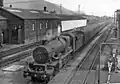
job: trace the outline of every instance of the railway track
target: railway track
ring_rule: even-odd
[[[30,48],[34,48],[36,46],[41,44],[40,40],[39,42],[32,43],[27,45],[25,45],[15,48],[9,50],[3,51],[0,52],[0,59],[7,56],[20,52],[26,50]]]
[[[4,67],[15,62],[20,61],[20,60],[25,58],[29,56],[31,56],[32,50],[31,48],[30,50],[28,50],[24,52],[22,52],[12,57],[7,58],[9,57],[3,58],[0,62],[0,68]]]
[[[65,84],[74,84],[76,81],[77,74],[78,74],[82,73],[81,74],[85,71],[86,71],[85,74],[84,78],[83,78],[82,82],[80,81],[79,80],[78,78],[79,83],[76,84],[87,84],[88,82],[87,81],[89,80],[89,76],[94,69],[95,71],[96,69],[95,73],[97,73],[96,67],[97,68],[96,60],[97,62],[98,60],[98,64],[99,63],[98,59],[99,60],[100,55],[99,50],[100,49],[99,45],[101,41],[97,41],[99,42],[95,44],[94,45],[84,58],[81,62],[79,66],[78,64],[78,68],[77,66],[76,70],[68,83]],[[111,31],[112,30],[109,30],[107,35],[105,36],[106,35],[101,36],[106,38],[102,39],[103,42],[105,42],[108,38]],[[93,79],[94,84],[95,82],[95,80]],[[91,84],[93,84],[92,82]]]
[[[74,61],[73,63],[67,64],[71,66],[68,66],[68,68],[64,70],[64,69],[62,71],[60,71],[60,73],[52,79],[48,84],[78,84],[78,83],[72,83],[72,79],[74,79],[74,77],[77,73],[76,71],[78,71],[79,68],[81,63],[84,61],[85,58],[84,58],[85,57],[84,55],[87,55],[85,53],[81,54],[81,49],[77,51],[79,51],[74,54],[75,57],[77,58]],[[95,44],[95,45],[98,45],[101,42],[101,39],[100,38],[106,37],[107,38],[108,36],[106,34],[102,35],[102,33],[100,32],[95,37],[100,37],[100,38],[99,38],[100,40],[97,41],[97,44]],[[105,26],[107,28],[109,24],[102,26],[103,27],[103,30],[102,31],[104,31]],[[106,33],[109,33],[110,31],[108,32],[108,29],[107,30],[105,29],[105,31]],[[90,48],[87,49],[87,52],[92,52],[92,51],[89,51]],[[91,43],[92,45],[91,46],[93,46],[94,45],[94,43]],[[95,59],[98,59],[98,57],[95,58]],[[80,75],[82,74],[82,71]],[[79,83],[79,84],[82,84],[82,83]],[[100,35],[102,36],[100,37]],[[87,45],[84,45],[87,46]],[[81,57],[80,54],[81,54]],[[82,49],[83,50],[83,48]],[[89,54],[88,55],[89,56]],[[92,66],[94,66],[92,65]],[[87,69],[87,67],[86,68]],[[93,68],[91,67],[91,68]],[[106,37],[107,36],[107,37]],[[93,39],[92,39],[93,40]],[[98,42],[99,42],[99,43]],[[90,46],[89,47],[90,47]],[[94,49],[94,48],[93,48]],[[92,49],[91,49],[92,50]],[[96,51],[97,51],[97,50]],[[82,55],[83,55],[83,56]],[[87,57],[86,57],[87,58]],[[94,58],[94,57],[93,57]],[[95,61],[94,62],[95,62]],[[89,63],[88,63],[89,64]],[[78,73],[79,74],[79,73]],[[60,75],[60,76],[59,76]],[[79,80],[79,79],[78,79]]]

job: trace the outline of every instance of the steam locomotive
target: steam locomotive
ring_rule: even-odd
[[[33,54],[34,62],[28,63],[28,67],[26,71],[25,69],[23,76],[24,74],[24,77],[30,76],[32,80],[40,79],[41,80],[49,81],[52,77],[56,75],[63,66],[67,64],[67,62],[73,58],[74,58],[72,54],[85,44],[98,32],[103,28],[101,27],[102,28],[98,27],[97,29],[95,25],[94,27],[90,27],[92,28],[87,27],[82,30],[76,29],[77,30],[62,33],[61,35],[55,38],[51,41],[43,45],[41,45],[33,50]],[[98,25],[104,24],[102,23]]]

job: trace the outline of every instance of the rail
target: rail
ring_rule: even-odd
[[[85,63],[87,59],[88,59],[90,55],[93,51],[97,45],[97,44],[96,42],[87,54],[83,59],[80,64],[79,66],[78,64],[78,68],[77,66],[76,70],[68,83],[69,84],[70,84],[74,77],[77,73],[82,67]],[[99,51],[98,51],[95,56],[92,62],[89,67],[87,74],[84,79],[83,82],[83,84],[86,84],[88,82],[86,81],[92,69],[92,68],[94,65],[96,61],[99,56],[100,52],[99,54]],[[111,28],[108,32],[107,36],[105,37],[104,42],[107,40],[111,31]],[[97,71],[96,70],[96,72],[97,72]]]
[[[3,51],[0,52],[0,59],[9,55],[11,55],[22,51],[26,50],[30,48],[32,48],[42,43],[41,42],[41,41],[33,43],[32,43],[25,45],[15,48],[9,50]]]

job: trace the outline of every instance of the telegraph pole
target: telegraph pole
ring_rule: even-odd
[[[62,4],[60,4],[60,14],[62,14]]]

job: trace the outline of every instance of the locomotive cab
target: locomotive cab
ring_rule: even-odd
[[[72,48],[74,52],[75,50],[75,35],[73,33],[69,32],[67,33],[63,33],[62,35],[71,37],[70,38],[70,45]]]

